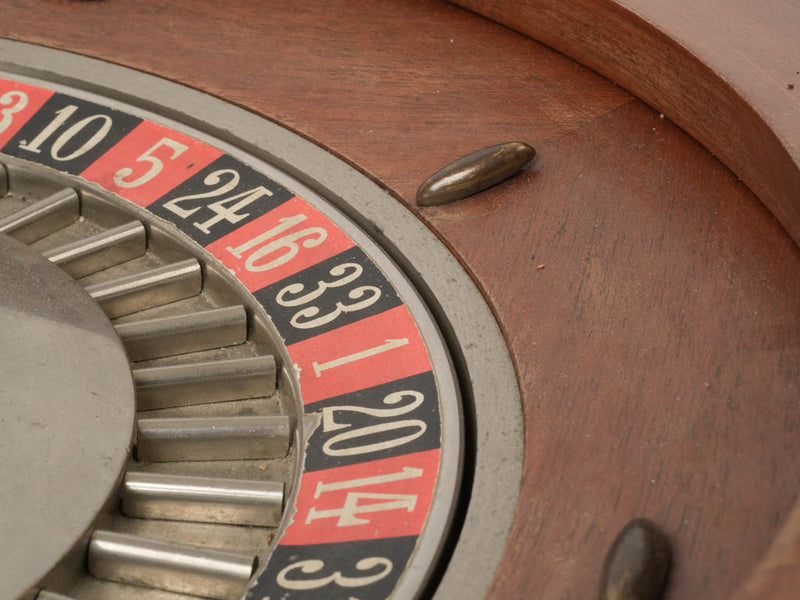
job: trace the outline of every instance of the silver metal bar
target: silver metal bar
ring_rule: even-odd
[[[140,460],[154,462],[222,460],[279,458],[287,454],[291,437],[291,425],[289,417],[285,415],[271,416],[169,418],[139,419],[137,426],[137,456]]]
[[[7,171],[4,165],[0,162],[0,196],[5,196],[8,192],[8,178]]]
[[[101,306],[108,316],[112,318],[132,313],[197,295],[202,290],[202,270],[198,261],[192,258],[148,271],[89,286],[85,289]]]
[[[277,526],[281,521],[285,485],[281,482],[200,477],[153,473],[130,472],[125,475],[122,491],[122,512],[130,517],[184,521],[264,526]]]
[[[147,248],[147,239],[145,227],[140,221],[133,221],[84,239],[43,252],[44,256],[60,267],[74,278],[78,278],[144,255]]]
[[[65,188],[0,220],[0,233],[5,233],[24,243],[31,243],[73,223],[79,216],[80,206],[79,195],[74,189]]]
[[[46,590],[40,591],[35,600],[73,600],[73,598],[65,595],[59,594]]]
[[[93,533],[88,550],[88,567],[90,574],[97,578],[222,600],[237,600],[243,596],[257,564],[257,558],[251,555],[162,541],[129,534],[98,530]]]
[[[125,345],[129,358],[133,361],[143,360],[241,344],[245,342],[247,337],[247,316],[244,307],[240,305],[182,315],[115,325],[115,330]]]
[[[170,407],[208,403],[266,396],[272,394],[275,390],[276,369],[274,357],[268,355],[262,356],[170,366],[133,369],[132,373],[136,391],[137,410],[142,411]]]

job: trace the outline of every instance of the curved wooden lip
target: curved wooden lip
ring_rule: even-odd
[[[680,0],[666,3],[655,0],[453,0],[457,4],[550,46],[611,79],[662,113],[693,136],[731,169],[758,197],[779,220],[796,243],[800,244],[800,38],[790,25],[800,23],[800,7],[787,0],[771,0],[764,9],[742,0],[706,0],[702,3]],[[800,506],[798,502],[765,556],[734,596],[738,600],[788,598],[800,590]]]
[[[800,243],[800,48],[800,38],[789,24],[800,22],[800,8],[787,0],[772,0],[765,9],[741,0],[706,0],[700,3],[683,0],[664,2],[653,0],[454,0],[457,4],[527,35],[554,48],[607,77],[651,105],[698,140],[743,180],[772,212],[796,242]]]

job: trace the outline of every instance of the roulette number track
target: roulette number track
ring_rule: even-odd
[[[641,516],[658,524],[671,540],[675,555],[665,598],[788,598],[800,583],[797,500],[800,263],[798,41],[786,31],[800,16],[788,1],[763,9],[709,2],[666,8],[651,2],[474,2],[230,3],[7,2],[0,10],[0,226],[3,251],[4,390],[1,594],[11,598],[270,598],[580,598],[596,595],[605,553],[624,523]],[[433,172],[472,151],[511,140],[536,147],[534,162],[515,177],[462,200],[432,207],[415,204],[416,189]]]

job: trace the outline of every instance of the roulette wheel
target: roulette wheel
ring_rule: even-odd
[[[797,575],[791,508],[796,496],[798,308],[796,116],[793,73],[783,73],[797,42],[779,35],[798,13],[778,2],[769,17],[739,7],[714,30],[717,46],[683,22],[705,13],[665,14],[646,3],[464,3],[466,8],[434,2],[265,4],[62,2],[8,2],[0,26],[0,161],[4,241],[5,378],[5,457],[3,595],[30,598],[185,598],[584,597],[595,592],[604,553],[623,523],[640,515],[659,523],[675,543],[675,564],[667,597],[785,597]],[[525,173],[470,198],[442,206],[416,207],[415,189],[432,172],[473,150],[512,139],[531,143],[538,155]],[[773,31],[772,44],[731,75],[725,43],[745,21],[755,32]],[[777,73],[764,98],[746,84]],[[577,63],[533,39],[573,55]]]

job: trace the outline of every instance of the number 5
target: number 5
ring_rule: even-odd
[[[136,159],[136,162],[146,162],[151,164],[150,169],[138,178],[126,182],[125,178],[133,174],[133,169],[129,167],[125,167],[119,170],[114,176],[114,183],[118,186],[124,188],[130,188],[137,187],[146,183],[151,180],[162,171],[164,165],[162,160],[154,155],[157,150],[162,146],[166,146],[172,150],[172,155],[168,160],[173,160],[189,149],[188,146],[166,137],[164,137],[153,146]]]

